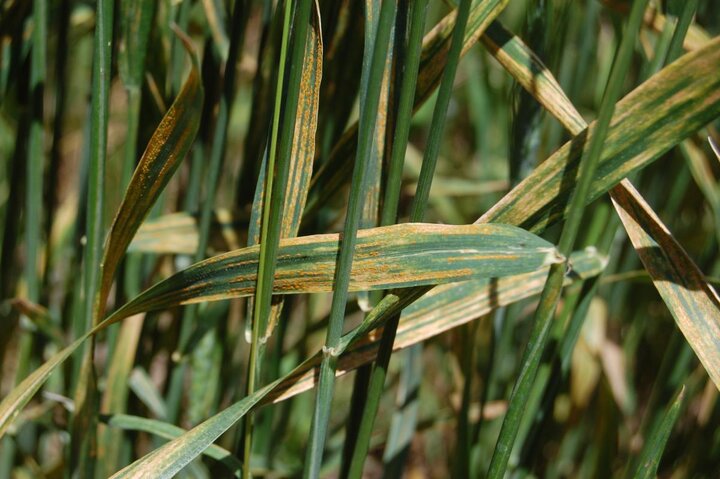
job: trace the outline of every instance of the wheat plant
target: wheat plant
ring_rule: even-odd
[[[0,0],[0,477],[60,477],[369,477],[715,477],[720,468],[720,300],[713,286],[720,274],[720,35],[720,20],[714,0]]]

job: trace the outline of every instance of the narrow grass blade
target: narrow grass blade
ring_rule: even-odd
[[[656,477],[659,464],[664,450],[673,428],[683,408],[686,396],[686,387],[683,385],[670,404],[661,422],[651,436],[647,440],[641,452],[637,471],[633,477],[637,479],[651,479]]]
[[[404,52],[402,71],[395,74],[401,75],[400,88],[396,118],[396,124],[391,147],[390,163],[388,167],[382,210],[380,221],[380,227],[396,222],[403,168],[407,148],[414,102],[414,98],[420,65],[422,40],[428,4],[426,0],[410,2],[409,28],[410,28],[407,47]]]
[[[720,390],[720,345],[716,340],[720,335],[720,299],[715,291],[706,282],[702,273],[637,191],[628,182],[622,182],[622,188],[615,188],[612,193],[613,202],[634,247],[645,267],[650,274],[657,289],[682,332],[715,384]]]
[[[28,162],[26,183],[25,220],[25,277],[28,299],[32,302],[38,302],[40,295],[40,251],[42,238],[41,233],[42,228],[43,180],[45,165],[44,101],[45,87],[47,72],[47,47],[48,5],[46,0],[33,1],[33,28],[30,79],[32,114],[28,143]]]
[[[198,130],[203,99],[203,93],[200,77],[198,60],[189,38],[177,30],[180,37],[192,60],[192,68],[178,96],[165,115],[152,136],[129,185],[109,232],[104,256],[101,286],[99,298],[101,311],[110,288],[116,270],[135,233],[188,151]]]
[[[104,221],[106,160],[108,144],[108,126],[109,118],[114,12],[115,6],[113,0],[100,0],[96,3],[93,59],[92,94],[89,124],[89,149],[87,183],[87,203],[85,237],[86,241],[83,253],[82,300],[83,304],[82,329],[87,329],[99,322],[98,306],[102,288],[103,260],[103,243],[105,236],[105,225]],[[71,420],[70,469],[76,474],[89,476],[94,473],[96,436],[95,417],[97,388],[93,362],[94,348],[93,343],[85,351],[74,395],[76,409]]]
[[[110,429],[133,431],[140,431],[149,433],[159,437],[171,440],[179,437],[188,431],[179,427],[162,421],[124,414],[114,414],[101,417],[102,422],[106,423]],[[216,445],[211,445],[203,451],[204,455],[216,460],[226,466],[229,471],[236,477],[241,477],[242,462],[225,449]]]
[[[119,74],[126,89],[141,89],[145,68],[145,59],[147,55],[149,34],[155,6],[151,0],[121,0],[120,5],[122,39],[118,51],[118,64]]]
[[[96,14],[97,18],[94,41],[92,100],[91,109],[89,149],[90,153],[87,193],[88,207],[86,223],[86,243],[83,262],[84,298],[85,325],[94,325],[96,320],[95,315],[96,294],[102,289],[102,263],[102,245],[104,237],[104,227],[103,220],[104,212],[105,164],[107,152],[107,146],[112,47],[114,2],[102,0],[97,3]]]

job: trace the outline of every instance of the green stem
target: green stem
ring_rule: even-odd
[[[103,267],[102,261],[104,237],[104,212],[105,166],[107,156],[109,107],[112,51],[114,4],[113,0],[98,0],[96,10],[96,21],[94,43],[92,97],[90,119],[89,158],[87,185],[87,210],[83,272],[84,283],[83,294],[84,331],[99,324],[102,306],[100,302],[99,285]],[[96,437],[97,387],[93,362],[95,339],[90,340],[89,348],[84,349],[82,365],[75,395],[76,409],[72,427],[74,433],[71,451],[71,468],[81,475],[91,476],[94,470],[95,444]],[[84,430],[86,434],[79,434],[79,430]]]
[[[234,7],[231,28],[231,38],[223,81],[223,90],[218,103],[218,112],[210,149],[210,158],[207,175],[205,179],[205,197],[202,203],[198,225],[198,245],[194,258],[195,263],[205,259],[209,238],[215,198],[225,153],[230,110],[234,97],[234,89],[237,59],[242,47],[246,19],[244,1],[237,0]],[[168,415],[171,421],[176,421],[178,416],[184,378],[187,365],[184,357],[196,320],[199,305],[191,305],[184,309],[181,326],[179,342],[175,359],[182,361],[172,373],[167,401],[168,409]]]
[[[445,68],[441,82],[431,122],[430,132],[416,192],[411,209],[410,222],[418,222],[423,220],[439,151],[448,108],[470,11],[472,0],[462,0],[458,8],[458,13]],[[393,345],[400,317],[398,314],[389,320],[383,331],[376,362],[371,375],[368,390],[368,397],[363,414],[357,441],[350,466],[348,476],[354,478],[361,477],[364,460],[368,452],[372,430],[382,394]]]
[[[260,336],[265,334],[269,311],[269,302],[263,302],[262,297],[269,285],[271,290],[274,265],[268,261],[268,239],[272,201],[272,197],[279,130],[286,61],[292,9],[292,4],[291,0],[286,0],[284,5],[282,38],[278,69],[278,76],[276,85],[269,153],[267,158],[261,227],[259,262],[257,284],[265,286],[256,288],[254,297],[252,317],[252,335],[248,367],[246,395],[250,395],[256,390],[256,382],[260,379],[261,367],[257,360],[260,347]],[[249,477],[252,446],[252,437],[254,418],[254,414],[248,414],[245,423],[243,460],[245,477]]]
[[[104,232],[103,224],[104,212],[105,165],[107,153],[108,124],[111,67],[113,15],[114,2],[107,0],[98,0],[96,14],[97,22],[96,26],[94,50],[93,92],[92,96],[90,140],[90,163],[88,173],[88,207],[86,227],[86,241],[84,261],[85,293],[84,309],[87,329],[96,324],[100,318],[95,318],[95,308],[96,294],[102,266],[101,264],[103,248]]]
[[[42,231],[43,176],[45,161],[43,123],[43,100],[47,67],[47,0],[34,0],[33,5],[33,24],[30,78],[30,105],[31,109],[30,128],[28,139],[28,165],[26,170],[25,235],[25,270],[26,294],[29,301],[36,303],[40,300],[39,254]],[[17,353],[17,367],[15,375],[15,386],[29,373],[34,336],[19,329],[20,335]],[[10,474],[16,447],[14,439],[5,436],[0,444],[2,452],[0,456],[0,473]],[[20,321],[28,321],[23,316]]]
[[[409,45],[405,45],[408,24],[410,4],[415,3],[408,0],[399,0],[393,37],[393,45],[389,46],[392,51],[392,64],[386,67],[386,76],[388,68],[397,70],[391,96],[400,91],[397,111],[392,114],[389,104],[386,117],[396,119],[387,122],[385,135],[388,139],[392,128],[393,141],[386,144],[384,153],[390,158],[387,170],[388,179],[385,185],[380,218],[364,219],[363,226],[367,221],[367,226],[381,226],[394,224],[396,220],[402,171],[407,143],[410,121],[419,65],[419,57],[423,31],[424,9],[418,8],[412,11],[422,14],[420,22],[410,34]],[[365,406],[372,364],[367,364],[359,367],[354,376],[352,391],[351,404],[345,429],[346,435],[343,447],[340,471],[340,477],[346,476],[357,441],[357,436],[362,418],[362,412]],[[371,305],[376,305],[383,296],[384,291],[370,291],[367,295]],[[365,69],[361,81],[361,106],[366,94],[369,69]],[[377,19],[377,15],[370,15],[366,12],[366,29],[377,26],[377,21],[371,23],[370,18]],[[376,30],[374,27],[366,37],[366,45],[375,39]],[[371,62],[372,51],[365,53],[363,64]],[[382,171],[376,180],[379,188],[382,178]],[[374,7],[378,2],[370,2]]]
[[[609,127],[610,121],[628,69],[635,43],[636,36],[641,24],[647,0],[639,0],[634,2],[627,26],[611,72],[594,131],[580,164],[579,178],[570,200],[570,208],[559,242],[558,249],[562,255],[568,256],[575,242],[582,218],[586,202]],[[562,287],[566,265],[561,263],[552,265],[535,314],[533,329],[521,363],[522,367],[511,396],[509,405],[489,468],[488,477],[494,479],[504,477],[508,462],[524,411],[525,404],[530,394],[549,335],[552,324],[552,320]]]
[[[364,107],[361,113],[356,159],[353,171],[352,184],[337,264],[329,322],[320,371],[320,375],[311,428],[310,443],[307,451],[303,477],[314,478],[319,476],[330,413],[337,362],[337,350],[343,326],[349,283],[357,232],[361,218],[364,196],[364,179],[372,151],[373,140],[383,76],[391,31],[397,6],[395,0],[384,0],[381,7],[375,42],[370,69],[370,74]]]

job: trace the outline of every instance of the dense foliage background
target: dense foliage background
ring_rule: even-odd
[[[720,469],[720,301],[711,286],[720,276],[720,157],[712,142],[720,143],[720,20],[714,0],[444,0],[118,0],[0,0],[0,398],[0,477],[226,477],[317,477],[714,477]]]

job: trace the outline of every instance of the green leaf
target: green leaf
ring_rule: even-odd
[[[127,89],[137,89],[141,88],[145,70],[144,66],[147,53],[149,36],[155,5],[151,0],[121,0],[120,5],[120,11],[122,39],[118,49],[118,69],[122,82]]]
[[[359,231],[350,283],[350,290],[357,291],[446,283],[480,277],[500,277],[535,270],[545,265],[562,261],[551,244],[518,228],[504,225],[468,225],[462,226],[419,224],[405,224]],[[149,289],[114,313],[112,317],[116,320],[140,312],[167,308],[185,304],[248,296],[254,293],[259,247],[253,246],[207,259],[179,272]],[[282,240],[279,247],[273,294],[285,294],[332,291],[338,247],[338,234],[325,234]]]
[[[720,390],[720,307],[720,299],[710,285],[706,282],[702,273],[674,238],[670,232],[636,190],[628,182],[623,182],[620,188],[614,189],[612,193],[613,202],[632,243],[646,269],[650,274],[657,289],[674,318],[678,326],[715,384]]]
[[[637,471],[634,476],[637,479],[651,479],[656,477],[659,464],[668,439],[677,420],[682,410],[686,395],[686,387],[683,385],[668,407],[660,423],[647,440],[641,452]]]

